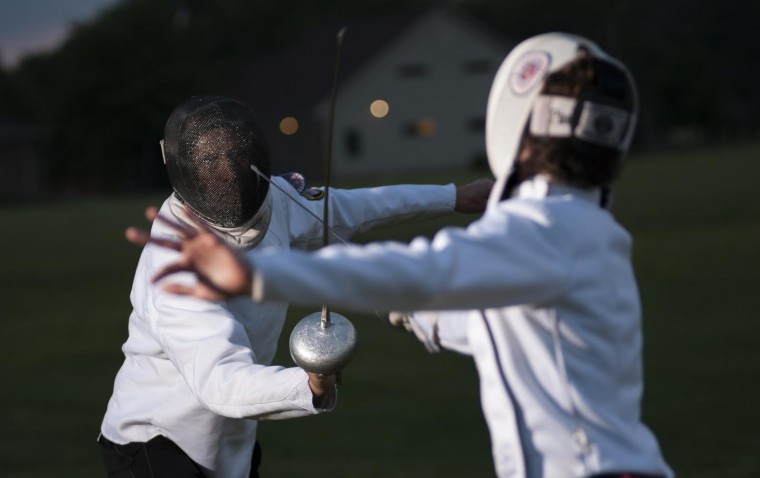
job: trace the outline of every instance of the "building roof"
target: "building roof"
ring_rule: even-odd
[[[254,110],[263,113],[267,112],[296,111],[309,108],[327,96],[331,92],[336,56],[337,34],[344,25],[346,29],[339,73],[339,79],[347,78],[423,15],[424,11],[349,19],[342,23],[326,24],[306,30],[300,38],[289,47],[261,58],[246,69],[240,87],[240,97],[249,103]]]

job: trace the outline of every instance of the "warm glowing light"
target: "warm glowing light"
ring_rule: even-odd
[[[279,128],[282,134],[287,135],[293,135],[298,131],[299,125],[298,121],[293,117],[289,116],[284,118],[280,121]]]
[[[389,111],[389,106],[386,101],[381,99],[377,99],[371,103],[370,107],[370,111],[373,116],[377,118],[383,118],[388,115]]]
[[[428,117],[417,122],[414,126],[414,134],[419,137],[430,137],[435,135],[437,128],[436,122]]]

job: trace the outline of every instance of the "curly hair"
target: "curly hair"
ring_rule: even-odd
[[[527,159],[520,163],[521,176],[526,177],[541,173],[547,174],[559,181],[584,188],[610,186],[618,177],[622,169],[624,153],[616,149],[587,143],[574,138],[546,138],[534,136],[526,130],[522,143],[520,156],[524,155]],[[546,78],[541,94],[563,96],[578,98],[593,96],[594,100],[611,104],[633,112],[635,101],[635,93],[626,73],[616,66],[597,59],[581,51],[578,58]],[[611,84],[615,84],[615,88],[606,88]]]

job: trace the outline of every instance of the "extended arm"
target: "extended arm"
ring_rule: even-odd
[[[455,212],[470,213],[478,213],[484,210],[492,184],[492,180],[482,179],[457,188],[452,184],[444,186],[430,185],[400,185],[353,189],[330,189],[330,222],[332,227],[343,239],[347,239],[357,233],[364,232],[376,227],[435,217]],[[298,195],[293,195],[301,206],[288,202],[289,214],[292,218],[290,224],[294,245],[303,248],[317,247],[322,245],[321,235],[323,226],[314,216],[323,217],[323,200],[310,200]],[[305,213],[304,208],[309,209],[313,214]],[[337,242],[334,237],[330,242]]]
[[[202,231],[181,242],[162,244],[182,251],[180,259],[160,273],[159,278],[182,270],[194,272],[201,280],[193,287],[174,284],[166,287],[170,292],[217,298],[249,294],[252,289],[257,300],[287,301],[304,304],[326,304],[364,310],[462,309],[506,306],[511,304],[540,302],[555,296],[565,284],[568,266],[555,237],[546,234],[547,224],[525,215],[496,214],[488,214],[467,230],[457,229],[442,230],[431,242],[420,237],[410,244],[384,243],[365,246],[332,246],[312,254],[294,252],[273,252],[254,256],[251,265],[240,259],[210,234]],[[132,228],[127,235],[133,242],[160,241]],[[255,268],[255,285],[250,278]]]
[[[255,300],[287,301],[300,304],[325,304],[367,311],[382,310],[431,310],[499,307],[523,303],[536,303],[554,297],[565,283],[567,264],[553,241],[544,236],[541,226],[523,218],[496,217],[474,223],[467,230],[452,228],[442,230],[431,240],[417,238],[409,244],[387,242],[360,246],[332,246],[310,254],[294,251],[288,253],[272,252],[248,255],[254,273],[253,292]]]

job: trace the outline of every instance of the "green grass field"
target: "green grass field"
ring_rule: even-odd
[[[760,476],[760,361],[757,272],[760,268],[760,205],[755,184],[760,175],[760,145],[750,145],[690,153],[633,157],[616,191],[615,213],[635,237],[634,257],[644,304],[646,390],[642,415],[658,436],[667,458],[681,478],[748,478]],[[7,478],[104,477],[95,440],[121,357],[120,347],[126,337],[130,285],[139,250],[121,238],[126,225],[143,224],[142,208],[162,201],[160,196],[80,199],[47,204],[1,208],[0,327],[0,476]],[[429,356],[410,334],[384,326],[378,318],[340,311],[352,319],[359,332],[360,352],[346,370],[336,412],[297,420],[260,423],[260,438],[264,451],[263,474],[267,477],[493,477],[487,431],[479,407],[476,372],[469,359],[451,354]],[[409,227],[389,229],[364,236],[362,240],[428,234],[447,223],[464,224],[472,218],[457,216]],[[374,179],[379,182],[470,180],[474,173]],[[293,309],[281,341],[277,364],[290,365],[286,339],[293,324],[311,310]]]

